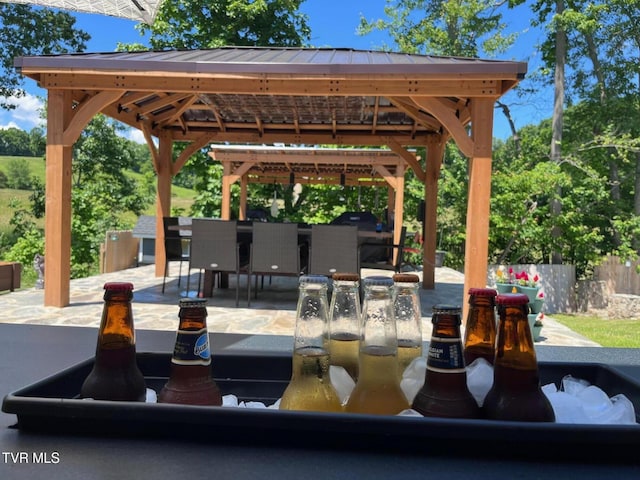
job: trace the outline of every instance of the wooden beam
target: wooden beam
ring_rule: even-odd
[[[70,92],[50,88],[48,92],[47,122],[45,219],[45,241],[44,306],[63,307],[70,303],[71,230],[71,200],[72,148],[65,139],[65,132],[72,120],[73,112]]]
[[[386,144],[392,151],[405,160],[407,164],[411,167],[415,174],[418,179],[424,184],[425,178],[425,172],[419,162],[415,155],[408,151],[401,145],[392,138],[389,138],[386,143]]]
[[[188,159],[196,152],[211,142],[211,136],[208,134],[202,134],[200,138],[196,140],[191,143],[181,152],[179,156],[176,160],[172,167],[172,175],[174,176],[178,174],[181,170]]]
[[[427,144],[427,152],[426,167],[424,187],[424,202],[425,200],[423,243],[423,289],[435,289],[435,260],[437,245],[437,215],[438,193],[438,182],[440,175],[440,171],[445,150],[446,144],[444,140],[439,143],[434,142]]]
[[[116,102],[126,92],[123,90],[115,90],[117,91],[100,92],[78,106],[75,110],[73,118],[69,124],[65,129],[62,141],[65,146],[69,146],[73,145],[89,122],[95,115],[99,113],[107,106]]]
[[[465,156],[469,157],[473,156],[474,146],[473,141],[467,133],[465,127],[455,113],[438,99],[430,97],[410,97],[417,106],[433,115],[443,126],[450,134],[455,141],[458,147]]]
[[[166,254],[164,246],[164,234],[163,217],[171,216],[171,193],[172,169],[173,141],[169,135],[165,134],[159,137],[159,141],[157,173],[156,219],[155,265],[155,275],[159,277],[164,275],[166,259]]]
[[[503,83],[499,80],[494,79],[453,76],[439,79],[432,75],[426,75],[422,78],[390,75],[350,76],[299,76],[285,75],[281,76],[265,74],[231,76],[208,74],[191,75],[172,72],[121,72],[111,71],[107,73],[77,70],[72,73],[67,72],[43,73],[40,77],[41,88],[110,90],[157,91],[192,93],[196,92],[205,93],[248,95],[342,96],[406,96],[410,95],[431,96],[496,97],[502,94]],[[23,74],[29,73],[23,69]]]
[[[150,152],[153,166],[156,173],[160,173],[159,172],[161,168],[160,162],[161,162],[158,150],[155,144],[150,130],[147,124],[140,121],[139,128],[142,132]],[[167,136],[166,132],[164,136]]]
[[[474,146],[473,155],[469,162],[469,178],[467,216],[466,225],[464,290],[465,296],[470,288],[475,287],[484,288],[487,284],[488,250],[492,157],[492,134],[494,101],[486,99],[473,99],[471,107],[472,115],[472,133],[474,140]],[[466,320],[467,302],[463,302],[463,316]]]

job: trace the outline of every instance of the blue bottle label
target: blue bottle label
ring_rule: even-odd
[[[178,330],[172,359],[172,363],[180,365],[210,365],[211,359],[207,328],[196,331]]]
[[[458,373],[465,372],[465,367],[462,349],[461,338],[432,337],[429,346],[427,357],[427,369],[437,372],[444,373]]]

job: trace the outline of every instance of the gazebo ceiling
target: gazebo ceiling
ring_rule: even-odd
[[[104,113],[150,135],[169,134],[175,140],[207,142],[365,145],[424,145],[431,137],[449,134],[451,122],[466,125],[470,120],[470,98],[487,97],[497,99],[519,81],[527,71],[525,63],[341,49],[256,48],[226,47],[209,50],[75,54],[16,58],[15,66],[25,75],[37,81],[43,88],[71,90],[74,102],[80,107],[101,94]]]
[[[243,168],[248,183],[285,183],[318,184],[386,186],[387,178],[405,174],[404,160],[392,151],[384,149],[363,149],[257,146],[228,146],[212,145],[209,155],[227,167],[226,171],[235,172]]]

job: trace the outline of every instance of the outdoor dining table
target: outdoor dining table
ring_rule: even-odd
[[[0,413],[0,478],[16,480],[43,478],[85,479],[92,478],[201,478],[210,477],[239,480],[260,478],[297,479],[313,474],[316,478],[365,478],[369,479],[412,478],[516,478],[640,479],[639,463],[601,462],[596,458],[585,458],[580,461],[546,460],[502,458],[499,451],[490,456],[476,456],[472,440],[446,452],[439,452],[427,447],[411,452],[341,448],[320,448],[306,442],[304,430],[296,432],[294,441],[287,443],[267,441],[269,433],[263,432],[263,437],[238,441],[228,441],[214,430],[194,429],[192,440],[105,435],[99,428],[85,434],[28,432],[15,428],[16,414]],[[96,328],[15,324],[0,324],[0,392],[3,396],[92,357],[95,352]],[[598,362],[614,365],[636,382],[640,382],[640,357],[638,349],[536,346],[539,361],[563,361],[578,364]],[[246,355],[257,352],[267,355],[290,355],[293,344],[290,336],[223,334],[210,334],[212,353],[217,354]],[[176,332],[139,330],[136,336],[138,352],[169,352],[173,347]],[[277,435],[293,434],[280,431]],[[209,441],[199,441],[206,436]]]
[[[393,232],[387,231],[379,231],[362,229],[358,228],[358,238],[359,244],[374,241],[383,244],[387,242],[393,238]],[[192,227],[187,216],[180,225],[172,225],[167,228],[173,231],[179,231],[184,238],[190,238]],[[239,221],[237,225],[238,234],[252,235],[253,227],[251,222]],[[211,271],[206,270],[204,275],[203,284],[203,291],[207,292],[210,291],[214,281],[214,276]],[[299,237],[308,241],[310,239],[312,230],[311,225],[298,225],[298,232]],[[219,276],[221,288],[228,288],[228,274],[224,273]]]

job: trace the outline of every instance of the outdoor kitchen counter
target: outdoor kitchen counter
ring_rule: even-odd
[[[111,478],[216,478],[220,479],[271,478],[302,478],[311,474],[316,478],[495,478],[499,475],[522,478],[640,478],[640,465],[615,465],[580,463],[552,463],[517,461],[506,458],[480,459],[466,456],[464,452],[473,446],[465,443],[452,456],[343,451],[315,448],[293,448],[277,446],[198,443],[201,435],[212,435],[216,432],[193,431],[193,442],[183,440],[118,438],[99,436],[81,436],[62,434],[27,433],[10,427],[16,423],[16,415],[0,413],[0,478],[13,479],[63,478],[68,479]],[[97,332],[94,328],[0,324],[0,392],[2,396],[93,356]],[[539,360],[568,362],[605,363],[618,366],[627,374],[640,382],[640,352],[635,349],[536,346]],[[289,337],[212,334],[212,355],[224,351],[253,351],[290,352],[292,344]],[[173,347],[175,333],[160,331],[137,331],[137,348],[139,352],[167,352]],[[40,463],[34,463],[33,457],[41,452]],[[299,445],[305,444],[301,435]],[[26,460],[14,462],[15,457]]]

